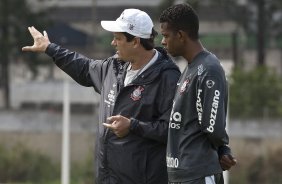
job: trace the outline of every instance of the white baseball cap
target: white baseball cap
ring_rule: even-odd
[[[112,32],[126,32],[134,36],[147,39],[151,37],[153,26],[154,26],[152,21],[148,14],[146,12],[136,9],[125,9],[122,13],[119,18],[118,18],[114,21],[101,21],[101,26],[106,30]]]

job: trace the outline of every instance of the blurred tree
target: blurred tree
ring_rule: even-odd
[[[21,51],[21,47],[25,45],[31,44],[31,40],[28,36],[27,29],[28,26],[36,25],[37,28],[42,29],[42,26],[48,23],[47,19],[45,19],[44,12],[39,12],[35,13],[31,11],[26,1],[24,0],[1,0],[0,3],[0,66],[0,88],[2,88],[4,92],[4,108],[10,108],[9,95],[10,91],[9,90],[9,63],[16,60],[20,57],[24,57],[31,70],[36,76],[36,66],[40,63],[37,58],[38,57],[31,54],[32,53],[22,54]]]
[[[282,1],[280,0],[223,0],[216,0],[212,1],[206,0],[199,1],[195,0],[163,0],[160,6],[160,10],[162,10],[170,5],[181,2],[186,2],[190,4],[197,10],[200,6],[205,5],[205,6],[209,5],[220,6],[224,9],[227,15],[228,15],[242,27],[246,33],[248,38],[255,37],[255,47],[257,50],[257,65],[261,66],[265,65],[265,50],[269,42],[270,38],[276,39],[282,37]]]
[[[282,92],[281,76],[278,75],[270,69],[263,67],[258,67],[250,71],[245,71],[238,69],[234,70],[231,76],[230,85],[230,116],[237,119],[258,118],[258,119],[265,118],[282,118],[282,105],[281,107],[282,100],[281,96]]]
[[[156,14],[160,15],[162,11],[166,9],[168,7],[172,5],[173,5],[174,1],[175,0],[162,0],[160,3],[158,9],[157,7],[158,13]]]
[[[261,66],[265,65],[265,51],[269,42],[270,38],[273,38],[282,35],[282,20],[281,22],[282,14],[282,4],[281,0],[243,0],[239,1],[235,0],[216,0],[211,2],[215,3],[218,6],[223,6],[227,14],[231,16],[237,23],[243,27],[246,33],[248,38],[252,38],[253,34],[255,36],[255,40],[257,52],[257,66]]]
[[[49,157],[37,151],[33,151],[21,144],[16,144],[16,145],[8,147],[0,144],[0,182],[3,183],[27,183],[25,184],[32,183],[49,183],[60,178],[60,167],[58,163],[54,163]]]
[[[189,3],[192,7],[193,5],[193,8],[197,10],[199,6],[200,2],[201,1],[195,0],[162,0],[160,4],[159,3],[158,12],[159,10],[158,15],[160,15],[163,10],[176,3],[183,2]]]

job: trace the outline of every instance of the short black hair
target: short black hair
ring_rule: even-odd
[[[185,31],[192,40],[197,40],[199,37],[199,20],[198,16],[195,11],[189,4],[185,3],[181,4],[179,4],[173,5],[166,9],[162,12],[159,19],[160,23],[168,23],[169,28],[173,30],[174,31],[178,31],[180,30]]]
[[[152,50],[155,46],[154,40],[157,35],[158,35],[157,31],[153,30],[155,29],[153,27],[151,37],[148,39],[140,38],[140,44],[147,50]],[[127,40],[127,42],[131,41],[137,36],[134,36],[126,32],[123,32],[123,33],[125,36]]]

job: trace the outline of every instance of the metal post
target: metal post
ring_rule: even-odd
[[[70,168],[70,155],[69,144],[70,140],[69,136],[70,132],[69,128],[70,120],[70,108],[69,89],[69,83],[68,79],[66,79],[64,80],[63,89],[63,116],[62,135],[62,153],[61,158],[62,162],[61,169],[61,183],[64,184],[69,184]]]

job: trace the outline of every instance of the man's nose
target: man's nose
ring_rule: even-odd
[[[116,46],[116,43],[114,39],[113,39],[111,43],[112,46]]]
[[[162,38],[161,43],[161,44],[165,46],[166,44],[166,42],[164,38]]]

